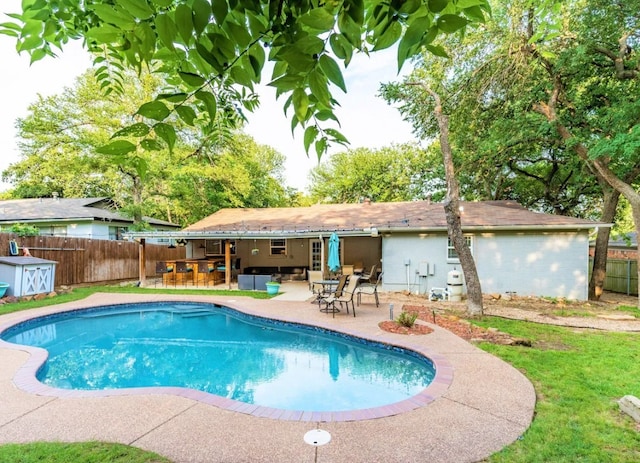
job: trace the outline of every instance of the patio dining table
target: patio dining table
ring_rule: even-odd
[[[319,308],[324,298],[334,292],[340,280],[334,279],[323,279],[323,280],[312,281],[313,286],[317,285],[322,286],[322,289],[316,293],[316,298],[311,303],[318,303]],[[319,309],[322,311],[326,311],[329,309]]]

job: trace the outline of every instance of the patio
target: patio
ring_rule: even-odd
[[[298,421],[256,416],[214,406],[187,394],[180,396],[168,394],[164,390],[104,397],[80,397],[71,390],[61,396],[54,396],[33,379],[25,380],[25,365],[29,364],[30,353],[0,344],[0,406],[3,412],[0,418],[0,443],[47,440],[66,441],[97,440],[119,442],[155,451],[170,458],[177,463],[198,462],[373,462],[471,462],[481,460],[513,442],[528,428],[533,416],[535,392],[530,382],[514,368],[437,326],[432,334],[412,337],[387,333],[378,328],[378,323],[389,318],[388,303],[377,308],[372,300],[364,298],[355,318],[343,312],[336,314],[335,318],[319,312],[317,304],[310,304],[311,295],[305,282],[283,283],[281,295],[269,300],[201,294],[196,296],[97,294],[85,300],[30,311],[29,315],[107,304],[161,300],[188,300],[218,303],[250,313],[295,322],[307,323],[380,341],[403,345],[427,353],[435,359],[442,358],[453,372],[446,384],[435,385],[434,401],[412,410],[381,418],[352,421],[331,421],[317,416]],[[332,438],[326,446],[312,447],[302,440],[306,432],[318,428],[328,431]],[[24,311],[0,316],[0,325],[25,318]],[[398,302],[394,311],[399,314],[402,303]]]

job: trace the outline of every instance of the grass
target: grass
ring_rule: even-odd
[[[17,311],[59,304],[83,299],[94,293],[99,292],[105,293],[156,294],[208,295],[215,296],[247,296],[259,299],[265,299],[272,298],[273,296],[261,291],[225,290],[196,290],[180,289],[142,288],[132,285],[120,286],[122,285],[101,285],[103,286],[80,287],[74,288],[72,292],[41,300],[23,301],[15,303],[0,305],[0,315]]]
[[[34,463],[38,462],[55,463],[74,463],[78,462],[89,463],[169,463],[169,460],[154,453],[120,444],[97,442],[86,442],[84,443],[45,443],[23,444],[8,444],[0,447],[0,463]]]
[[[640,461],[640,437],[636,423],[619,409],[617,400],[626,395],[640,396],[638,377],[640,373],[640,335],[631,333],[614,333],[591,330],[579,330],[487,317],[483,320],[473,322],[486,327],[491,326],[515,336],[533,340],[533,347],[511,347],[484,343],[481,348],[507,361],[526,375],[535,386],[537,397],[534,421],[520,440],[491,457],[489,462],[635,462]]]
[[[533,347],[506,346],[483,343],[480,347],[511,364],[531,380],[536,389],[537,399],[534,419],[530,427],[519,440],[486,460],[493,463],[602,462],[628,463],[640,461],[640,436],[637,423],[619,410],[617,400],[626,395],[640,396],[640,334],[628,333],[613,333],[591,330],[581,330],[489,317],[472,322],[485,327],[493,327],[517,337],[533,340]],[[94,443],[67,444],[55,443],[13,444],[0,446],[0,463],[70,462],[85,463],[119,462],[150,463],[169,461],[154,454],[118,444]],[[202,294],[202,291],[178,290],[112,286],[75,289],[72,293],[41,301],[24,302],[0,306],[0,314],[81,299],[95,292],[139,293],[144,292],[179,294]],[[264,298],[269,297],[264,293],[232,291],[236,295],[242,294]],[[216,290],[215,294],[228,294]]]

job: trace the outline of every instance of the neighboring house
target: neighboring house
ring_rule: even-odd
[[[614,239],[609,240],[608,247],[607,258],[611,259],[634,260],[638,260],[638,250],[637,233],[632,232],[621,236],[619,236]],[[590,242],[590,256],[593,257],[595,246],[595,241]]]
[[[123,233],[127,232],[133,223],[133,219],[117,212],[108,198],[35,198],[0,201],[0,230],[9,231],[13,225],[22,224],[37,227],[40,231],[40,235],[53,236],[63,236],[111,240],[123,240]],[[153,229],[162,231],[177,230],[179,226],[166,221],[144,218]]]
[[[449,272],[462,270],[455,252],[448,239],[446,220],[443,205],[424,201],[387,203],[365,202],[358,204],[334,204],[295,208],[223,209],[177,233],[131,233],[133,237],[148,238],[162,236],[187,243],[187,256],[193,259],[227,258],[240,259],[239,272],[295,274],[305,270],[325,270],[327,241],[333,231],[339,236],[341,261],[349,272],[355,267],[367,269],[374,265],[383,273],[382,290],[427,293],[434,287],[447,287]],[[596,227],[609,225],[581,219],[531,212],[512,201],[461,202],[462,227],[474,257],[484,293],[506,293],[567,298],[583,300],[587,298],[589,231]],[[230,250],[225,257],[227,241]]]

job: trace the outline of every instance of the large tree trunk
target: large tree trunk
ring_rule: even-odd
[[[483,312],[483,302],[481,285],[474,259],[470,249],[467,245],[462,229],[459,201],[459,186],[456,178],[449,138],[449,129],[448,116],[443,113],[439,95],[427,87],[422,86],[429,92],[436,102],[434,113],[438,123],[440,134],[440,142],[444,165],[447,188],[447,195],[444,204],[449,237],[458,255],[467,287],[467,314],[471,316],[481,316]]]
[[[606,268],[608,253],[608,244],[610,236],[610,227],[599,227],[596,238],[592,269],[592,274],[589,282],[588,295],[588,299],[598,301],[603,292],[606,273]],[[614,221],[620,194],[618,191],[610,189],[606,185],[602,187],[604,199],[601,217],[601,222],[610,223]]]

